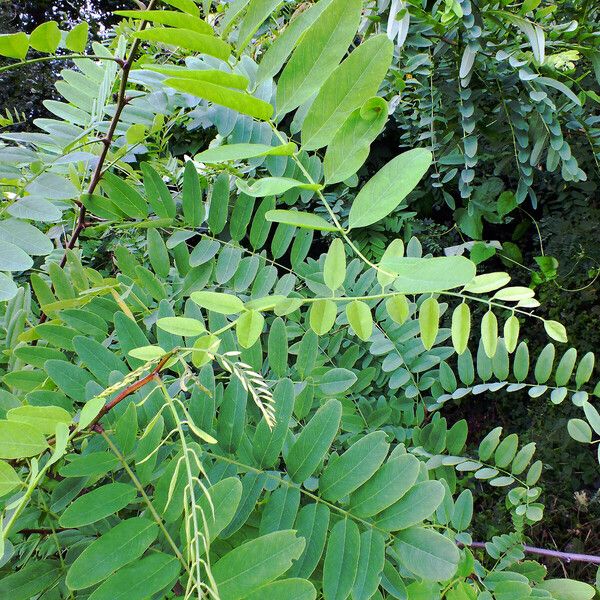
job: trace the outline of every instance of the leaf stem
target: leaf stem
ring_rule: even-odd
[[[30,65],[32,64],[50,61],[60,61],[80,59],[102,60],[113,61],[122,64],[122,59],[111,57],[95,55],[79,54],[71,54],[69,55],[55,55],[20,61],[0,68],[0,73],[8,71],[12,69]]]
[[[153,518],[161,530],[167,541],[173,550],[176,556],[191,577],[189,566],[165,526],[161,517],[156,510],[137,477],[130,467],[122,454],[103,429],[100,428],[99,432],[102,436],[111,450],[115,455],[129,476],[132,482],[141,495]]]
[[[383,269],[368,259],[356,246],[348,236],[326,198],[320,189],[317,189],[316,192],[319,198],[325,207],[338,230],[344,239],[359,258],[369,266],[384,274],[395,277],[396,275]],[[310,184],[317,184],[308,171],[299,159],[297,154],[293,154],[292,158],[298,167],[307,179]],[[278,130],[273,122],[269,121],[271,128],[282,144],[288,143]]]

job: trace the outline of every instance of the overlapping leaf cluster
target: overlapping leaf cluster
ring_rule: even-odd
[[[597,7],[584,2],[571,3],[527,1],[513,5],[506,3],[458,1],[439,3],[430,11],[415,3],[392,0],[378,3],[364,22],[364,27],[384,29],[397,46],[397,68],[404,75],[390,78],[390,86],[397,94],[394,116],[401,131],[402,142],[409,144],[415,139],[428,140],[437,159],[435,170],[430,175],[436,203],[453,209],[456,223],[466,236],[482,240],[485,223],[502,223],[518,205],[549,209],[557,186],[585,189],[590,194],[598,187],[598,125],[597,114],[600,55],[595,24],[598,19]]]
[[[354,244],[350,232],[374,224],[400,206],[431,166],[430,151],[417,147],[392,159],[361,187],[342,220],[332,206],[331,186],[356,175],[387,119],[388,107],[380,89],[392,60],[392,44],[384,34],[355,39],[364,10],[360,1],[320,0],[296,17],[256,63],[249,54],[254,35],[280,3],[263,0],[236,1],[211,13],[205,1],[203,17],[193,0],[169,0],[171,6],[121,13],[126,20],[114,42],[93,48],[106,62],[81,57],[56,85],[66,101],[47,103],[57,118],[37,123],[44,133],[9,135],[0,155],[10,217],[4,221],[3,284],[6,361],[0,400],[0,492],[3,503],[0,592],[12,598],[208,597],[235,599],[503,598],[593,598],[592,586],[567,579],[549,580],[539,563],[522,563],[525,528],[544,517],[538,484],[542,469],[532,444],[520,447],[517,435],[492,429],[473,453],[464,419],[449,426],[442,409],[450,399],[502,389],[539,395],[549,390],[556,350],[550,343],[535,361],[534,382],[528,385],[529,355],[518,329],[541,320],[552,340],[566,342],[564,326],[531,313],[539,305],[530,289],[511,285],[507,273],[480,274],[466,257],[425,257],[417,239],[392,241],[375,265]],[[583,415],[567,426],[573,438],[589,444],[600,427],[592,396],[582,389],[592,376],[593,358],[570,349],[558,363],[551,399],[558,403],[570,393]],[[492,561],[471,551],[470,523],[474,517],[473,480],[504,488],[515,531],[493,539],[485,549]],[[215,126],[218,134],[211,146],[182,164],[167,153],[171,126]],[[83,252],[86,242],[111,247],[111,263]],[[473,303],[487,306],[476,335],[471,333]],[[471,337],[481,338],[476,365],[468,348]],[[576,364],[575,389],[567,388]]]

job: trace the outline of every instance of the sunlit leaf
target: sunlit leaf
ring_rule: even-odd
[[[260,120],[267,120],[273,115],[273,109],[272,105],[249,94],[231,89],[206,81],[197,81],[192,79],[180,78],[167,78],[164,83],[169,86],[182,92],[196,96],[217,104],[234,110],[242,114],[248,115]]]
[[[150,22],[177,28],[196,31],[202,34],[214,35],[212,27],[204,21],[194,16],[175,11],[157,10],[119,10],[114,12],[116,15]]]
[[[349,228],[355,228],[368,226],[384,218],[400,205],[403,200],[417,185],[429,168],[432,161],[432,155],[429,150],[418,148],[401,154],[389,162],[372,177],[363,187],[352,203],[349,215]]]
[[[358,28],[361,12],[361,0],[333,0],[304,34],[279,78],[276,97],[277,115],[282,116],[301,105],[317,91],[329,76],[347,50]]]
[[[0,420],[0,458],[7,459],[16,459],[34,456],[41,453],[49,447],[42,433],[31,425],[15,421],[10,421]]]

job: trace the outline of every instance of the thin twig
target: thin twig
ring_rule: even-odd
[[[566,562],[584,562],[592,564],[600,564],[600,556],[575,553],[564,552],[524,545],[523,550],[528,553],[535,554],[548,557],[557,558]],[[486,544],[483,542],[472,542],[468,547],[477,548],[485,548]]]

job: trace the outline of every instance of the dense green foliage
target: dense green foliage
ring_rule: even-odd
[[[492,250],[483,242],[470,247],[470,259],[457,251],[434,257],[406,227],[421,202],[450,207],[461,233],[481,240],[484,223],[502,224],[521,206],[539,203],[534,169],[551,185],[581,185],[594,165],[597,132],[588,105],[600,99],[590,86],[600,53],[592,44],[594,7],[581,6],[582,27],[557,27],[558,9],[547,10],[534,0],[515,7],[453,0],[433,6],[353,0],[321,0],[317,2],[153,0],[146,9],[116,11],[121,20],[105,43],[89,43],[86,22],[62,32],[56,21],[0,37],[6,71],[49,59],[66,62],[55,87],[62,99],[43,102],[52,118],[37,119],[33,131],[3,133],[0,160],[4,200],[0,224],[0,290],[4,355],[0,396],[0,596],[10,598],[125,598],[314,599],[592,600],[595,582],[553,577],[540,562],[525,558],[528,531],[544,521],[543,466],[534,444],[495,424],[472,441],[466,418],[450,419],[447,411],[474,395],[493,401],[496,394],[574,407],[563,430],[586,456],[598,453],[600,431],[594,353],[567,346],[567,330],[534,296],[542,276],[526,288],[505,272],[477,269]],[[507,528],[481,545],[471,537],[481,518],[478,495],[496,500]],[[389,156],[377,155],[378,144],[391,122],[400,130],[402,148]],[[477,126],[477,106],[485,104],[498,121]],[[584,133],[592,153],[563,132],[563,126]],[[526,338],[546,337],[539,352]],[[541,260],[542,275],[553,265]]]

